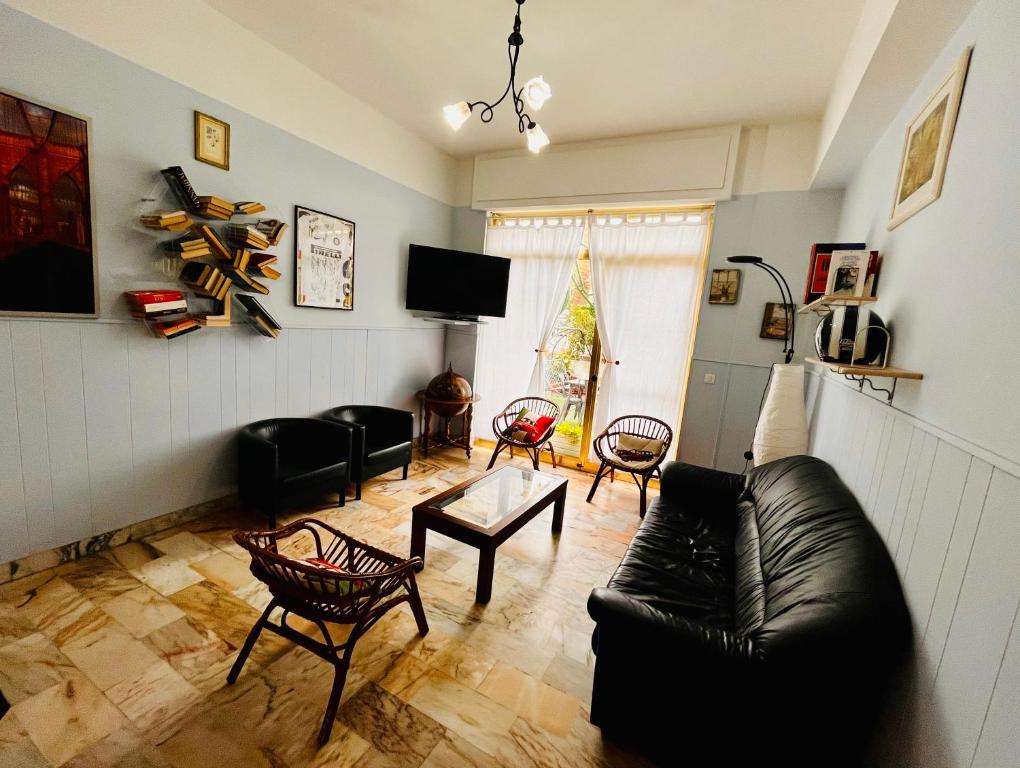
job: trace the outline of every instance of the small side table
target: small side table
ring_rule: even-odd
[[[425,390],[420,390],[415,394],[421,405],[421,421],[422,429],[420,437],[420,444],[423,456],[427,457],[430,448],[448,446],[464,449],[467,457],[471,457],[471,428],[473,412],[473,405],[481,399],[479,395],[473,395],[470,399],[454,400],[436,399],[427,395]],[[452,411],[465,404],[466,408],[459,414],[462,420],[462,426],[460,435],[451,434],[451,422],[456,416],[447,416],[443,411]],[[439,435],[433,436],[431,432],[431,421],[433,417],[445,419],[445,423]]]

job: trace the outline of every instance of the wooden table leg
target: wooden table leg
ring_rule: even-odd
[[[494,571],[495,548],[479,549],[479,564],[476,588],[476,602],[481,603],[488,603],[491,598],[492,586]]]
[[[552,525],[552,531],[555,533],[561,533],[565,508],[566,494],[566,485],[564,485],[561,493],[556,499],[554,503],[554,511]]]
[[[471,453],[471,432],[473,413],[473,403],[469,403],[464,416],[464,426],[463,428],[466,454],[468,459],[470,459]]]
[[[411,544],[410,557],[420,557],[424,564],[426,548],[426,528],[423,522],[417,516],[413,514],[412,523]],[[415,570],[422,570],[422,567]]]
[[[430,428],[431,414],[430,409],[426,403],[424,406],[424,425],[422,435],[422,448],[423,454],[426,459],[428,455],[430,436]]]

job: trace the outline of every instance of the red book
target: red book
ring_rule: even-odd
[[[832,252],[836,250],[862,250],[866,247],[864,243],[817,243],[812,245],[803,302],[807,304],[820,298],[824,295],[828,277],[829,267],[831,260]]]
[[[139,305],[163,303],[164,302],[180,301],[184,298],[183,293],[177,290],[139,290],[124,292],[126,297],[134,303]]]

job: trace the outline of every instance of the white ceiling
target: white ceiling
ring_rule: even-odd
[[[521,50],[518,83],[541,73],[552,86],[554,96],[535,117],[555,143],[731,123],[758,123],[820,116],[865,0],[529,0],[522,7],[524,45]],[[486,151],[522,147],[512,109],[505,102],[490,125],[481,125],[476,116],[456,134],[442,120],[441,107],[460,100],[497,99],[508,78],[505,37],[511,32],[515,1],[511,0],[208,0],[211,6],[446,152],[463,157]]]

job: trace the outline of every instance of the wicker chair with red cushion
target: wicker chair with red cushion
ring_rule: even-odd
[[[535,470],[539,469],[539,458],[542,451],[546,449],[550,450],[553,466],[556,462],[554,447],[549,442],[561,417],[561,409],[555,402],[538,396],[520,398],[513,401],[499,414],[492,420],[492,427],[498,442],[487,468],[491,469],[500,453],[509,447],[511,456],[515,447],[523,449],[531,458]],[[520,419],[522,411],[529,423],[522,423]]]
[[[316,519],[302,518],[278,530],[255,532],[237,531],[233,537],[235,542],[249,552],[252,559],[250,568],[253,575],[268,586],[272,600],[250,632],[228,676],[228,683],[234,683],[263,629],[267,629],[305,648],[334,666],[334,680],[318,739],[321,745],[329,739],[356,642],[389,610],[404,602],[409,602],[421,636],[425,636],[429,629],[414,575],[415,568],[422,567],[422,558],[403,559],[356,540]],[[287,624],[287,617],[290,612],[316,625],[322,634],[324,643],[310,638]],[[354,625],[346,641],[335,644],[327,627],[328,623]],[[278,624],[270,620],[270,615],[278,608],[283,609]]]

